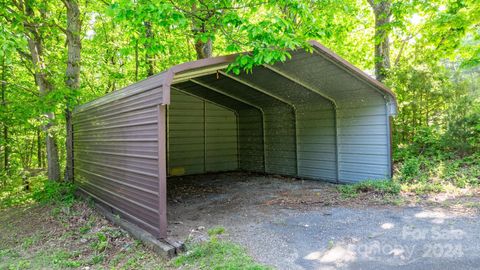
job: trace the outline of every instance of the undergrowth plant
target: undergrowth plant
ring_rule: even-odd
[[[16,173],[11,175],[4,175],[7,179],[3,182],[3,186],[0,189],[0,208],[4,208],[13,206],[29,204],[34,202],[43,203],[59,203],[71,205],[75,199],[74,193],[75,191],[75,185],[72,183],[52,181],[48,180],[46,176],[42,174],[27,177],[25,174],[20,173]]]

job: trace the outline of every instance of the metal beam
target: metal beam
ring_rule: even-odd
[[[219,103],[215,102],[214,102],[203,97],[198,95],[196,95],[185,90],[183,90],[177,87],[173,87],[172,85],[171,89],[173,89],[182,93],[186,95],[194,97],[210,103],[223,108],[227,110],[234,112],[232,113],[237,113],[237,111],[235,109],[231,108]]]
[[[248,82],[237,77],[222,71],[219,71],[219,73],[226,77],[227,77],[249,87],[270,97],[280,101],[290,106],[296,111],[295,105],[292,103],[286,100],[285,99],[271,93],[261,88],[260,87]]]
[[[204,83],[200,81],[194,79],[190,79],[191,82],[198,85],[203,87],[220,94],[228,97],[255,108],[263,112],[262,108],[247,101],[241,98],[231,95],[227,93],[223,90],[219,89],[218,88]]]
[[[177,74],[174,76],[172,85],[173,84],[188,81],[192,78],[215,74],[220,70],[225,68],[229,66],[227,65],[219,65],[221,66],[217,66],[195,70],[190,71],[185,73]]]

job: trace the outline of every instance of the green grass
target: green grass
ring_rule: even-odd
[[[401,190],[401,186],[397,182],[389,180],[385,180],[379,181],[368,180],[368,181],[361,182],[359,183],[342,185],[338,186],[338,189],[341,193],[343,197],[348,198],[353,198],[359,195],[357,194],[370,192],[382,195],[398,195]]]
[[[378,181],[369,181],[348,185],[340,185],[338,188],[344,198],[354,198],[363,193],[373,193],[395,197],[402,192],[407,192],[420,195],[448,192],[455,192],[464,189],[469,189],[474,190],[480,188],[480,154],[474,154],[464,157],[450,157],[446,158],[440,157],[427,157],[423,156],[407,157],[402,161],[397,163],[395,174],[392,180]]]
[[[220,235],[224,233],[225,233],[225,228],[223,227],[214,227],[210,229],[209,229],[207,233],[208,233],[209,236]]]
[[[236,244],[223,240],[221,240],[214,236],[209,241],[191,246],[187,252],[173,260],[173,265],[185,269],[233,270],[235,269],[256,270],[271,269],[270,267],[264,266],[257,263],[247,254],[244,248]]]

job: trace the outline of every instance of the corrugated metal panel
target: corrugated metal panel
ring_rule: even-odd
[[[331,181],[336,181],[337,174],[336,170],[335,125],[333,108],[323,107],[319,104],[318,106],[299,106],[297,117],[297,135],[299,167],[299,176],[317,179],[321,179]]]
[[[103,106],[107,107],[111,104],[117,104],[123,100],[130,100],[132,96],[138,95],[153,89],[161,87],[164,79],[167,73],[163,72],[145,79],[143,80],[116,91],[114,91],[102,97],[87,103],[81,105],[76,107],[74,112],[77,113],[84,111],[92,110],[98,107]],[[159,100],[156,100],[157,104],[161,104],[164,100],[163,99],[163,94]],[[163,91],[158,91],[161,93]]]
[[[338,110],[339,138],[339,176],[342,181],[349,182],[356,182],[369,179],[385,179],[390,177],[389,148],[388,114],[386,108],[385,103],[381,104],[382,98],[377,95],[377,100],[372,99],[371,105],[365,105],[364,102],[358,102],[356,106],[353,100],[349,101],[347,105]]]
[[[172,90],[171,93],[171,105],[169,105],[167,115],[168,115],[167,134],[168,151],[167,155],[168,159],[169,175],[197,174],[205,171],[205,151],[204,139],[205,135],[204,122],[204,104],[200,99]]]
[[[159,237],[163,237],[161,227],[163,221],[159,210],[160,200],[160,182],[159,160],[158,123],[159,116],[157,106],[161,103],[162,93],[158,86],[159,82],[147,81],[148,85],[143,83],[133,86],[102,99],[86,105],[76,110],[73,116],[74,144],[74,173],[75,181],[81,190],[85,192],[98,201],[110,207],[117,213]]]
[[[225,171],[238,169],[238,160],[237,117],[233,111],[176,90],[172,90],[172,103],[169,107],[168,114],[168,157],[169,175],[175,175],[194,174],[217,171]]]
[[[237,115],[234,112],[218,106],[209,102],[205,102],[205,126],[206,136],[205,140],[206,146],[206,160],[205,169],[207,172],[211,172],[235,170],[239,168],[238,153]]]
[[[261,111],[254,109],[243,109],[238,111],[239,119],[239,148],[240,168],[243,170],[258,172],[265,172],[264,148],[263,125],[263,117]]]
[[[388,93],[382,93],[363,80],[359,79],[345,69],[318,54],[309,54],[302,51],[294,51],[292,60],[282,63],[278,63],[273,67],[308,85],[314,86],[319,89],[327,96],[333,99],[337,107],[336,112],[337,116],[333,115],[329,117],[332,121],[320,131],[320,128],[325,125],[328,119],[316,121],[306,121],[304,126],[299,122],[299,132],[305,134],[310,141],[304,146],[299,145],[299,149],[306,149],[310,152],[317,150],[321,153],[329,153],[333,151],[330,144],[331,139],[324,136],[334,135],[337,130],[338,149],[332,152],[338,151],[338,176],[340,181],[349,182],[361,181],[367,179],[382,179],[390,177],[389,142],[388,112],[386,108],[387,98],[383,97]],[[336,130],[330,126],[335,120],[337,124]],[[330,179],[333,175],[333,171],[329,171]],[[321,145],[309,145],[314,142]],[[315,112],[307,115],[316,116]],[[327,166],[319,163],[319,167]],[[326,139],[323,144],[320,139]],[[310,158],[313,153],[309,153]]]
[[[255,106],[263,109],[265,165],[265,171],[269,173],[289,175],[297,175],[295,135],[295,114],[292,106],[274,97],[256,90],[245,84],[222,75],[211,75],[197,79],[202,83],[213,86],[217,90],[245,101]]]
[[[225,93],[224,90],[215,88],[214,86],[205,84],[198,78],[189,82],[180,83],[175,85],[175,89],[180,89],[180,90],[224,106],[236,111],[238,118],[238,148],[239,168],[243,170],[261,172],[265,172],[264,160],[263,127],[263,113],[259,108],[233,96]],[[187,110],[184,114],[188,114]]]

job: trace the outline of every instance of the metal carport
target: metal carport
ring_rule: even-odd
[[[314,52],[309,53],[302,50],[292,51],[292,58],[286,62],[256,67],[251,74],[243,73],[237,76],[224,71],[237,55],[217,57],[177,65],[168,70],[76,108],[74,112],[74,177],[81,190],[120,215],[160,238],[166,237],[166,175],[194,174],[218,171],[244,170],[339,182],[354,182],[370,179],[383,179],[391,177],[391,150],[389,117],[396,111],[395,95],[381,84],[316,42],[312,41]]]

